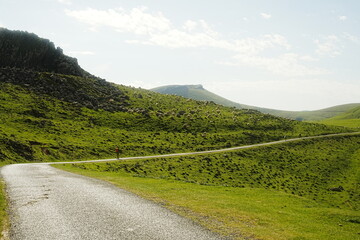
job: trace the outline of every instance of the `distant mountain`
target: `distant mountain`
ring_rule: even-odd
[[[211,101],[225,106],[241,108],[242,109],[255,109],[257,110],[262,108],[260,108],[255,107],[237,103],[224,98],[213,93],[203,88],[203,86],[199,84],[200,85],[171,85],[159,87],[151,89],[149,90],[164,94],[168,94],[175,95],[202,101]]]
[[[153,91],[164,94],[171,94],[193,99],[197,100],[208,101],[212,101],[218,104],[226,106],[234,107],[242,109],[254,109],[259,111],[263,113],[267,113],[281,117],[299,120],[313,121],[317,121],[333,117],[347,112],[356,107],[360,107],[360,103],[357,103],[341,105],[319,110],[311,111],[287,111],[272,109],[258,107],[249,105],[241,104],[231,101],[215,94],[205,89],[204,89],[202,85],[169,85],[150,89]]]

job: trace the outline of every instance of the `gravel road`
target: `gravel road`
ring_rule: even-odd
[[[1,169],[1,173],[7,185],[7,191],[10,203],[10,219],[11,223],[10,238],[14,240],[21,239],[42,239],[47,240],[64,239],[68,240],[73,239],[139,239],[143,240],[150,239],[194,239],[198,240],[203,239],[209,240],[214,239],[220,239],[220,237],[204,229],[187,219],[183,218],[164,208],[150,201],[145,200],[133,194],[118,188],[108,183],[59,170],[45,164],[16,164],[6,166]]]

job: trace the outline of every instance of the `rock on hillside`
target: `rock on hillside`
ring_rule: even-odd
[[[88,78],[44,72],[35,72],[30,70],[14,68],[0,68],[0,83],[9,83],[22,86],[36,93],[50,96],[63,101],[69,102],[81,107],[86,107],[92,109],[103,109],[109,111],[125,111],[128,104],[129,97],[116,87],[102,79],[98,78]]]

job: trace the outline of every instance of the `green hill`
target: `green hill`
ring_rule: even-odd
[[[76,61],[63,55],[49,54],[54,57],[42,62],[48,52],[58,52],[50,41],[42,39],[33,34],[15,31],[1,30],[0,35],[3,43],[10,43],[1,45],[0,53],[13,53],[10,60],[3,60],[0,69],[0,160],[4,162],[15,161],[39,161],[102,158],[113,157],[113,149],[119,144],[123,155],[139,155],[213,149],[281,139],[285,136],[290,137],[321,134],[346,131],[344,128],[332,127],[289,120],[261,113],[257,111],[231,108],[218,105],[212,102],[197,101],[175,96],[168,96],[150,91],[112,84],[102,79],[74,71],[64,75],[62,70],[46,63],[55,63],[60,59],[76,63]],[[29,41],[36,43],[34,48],[28,46]],[[76,64],[71,69],[82,69]],[[40,65],[31,65],[33,61]]]
[[[317,121],[333,117],[340,114],[344,113],[350,110],[355,107],[359,107],[360,103],[357,103],[341,105],[319,110],[311,111],[287,111],[264,108],[241,104],[233,102],[215,94],[208,91],[209,90],[204,89],[202,85],[169,85],[151,89],[153,91],[158,92],[164,94],[172,94],[198,100],[207,101],[212,101],[218,104],[226,106],[234,107],[242,109],[254,109],[259,111],[263,113],[267,113],[278,116],[286,118],[294,119],[303,121]]]
[[[335,117],[333,118],[342,119],[360,119],[360,106],[354,108],[352,108],[348,111],[342,114],[338,115]]]
[[[360,129],[360,107],[354,107],[356,108],[351,108],[350,110],[344,113],[337,115],[336,116],[331,118],[325,119],[321,121],[320,122],[325,124],[339,126],[343,126]]]
[[[258,108],[251,106],[236,103],[226,99],[211,92],[205,89],[204,89],[202,85],[169,85],[167,86],[166,86],[150,89],[152,91],[164,94],[168,94],[175,95],[202,101],[212,101],[218,104],[231,107],[235,107],[243,109],[257,109],[258,111]]]

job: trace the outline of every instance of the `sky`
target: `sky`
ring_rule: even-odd
[[[93,74],[114,83],[147,89],[168,85],[201,84],[208,90],[235,102],[254,106],[285,110],[315,110],[347,103],[360,103],[360,0],[352,0],[180,0],[30,0],[0,0],[0,26],[12,30],[19,30],[35,33],[40,37],[49,39],[67,55],[77,58],[81,67]]]

